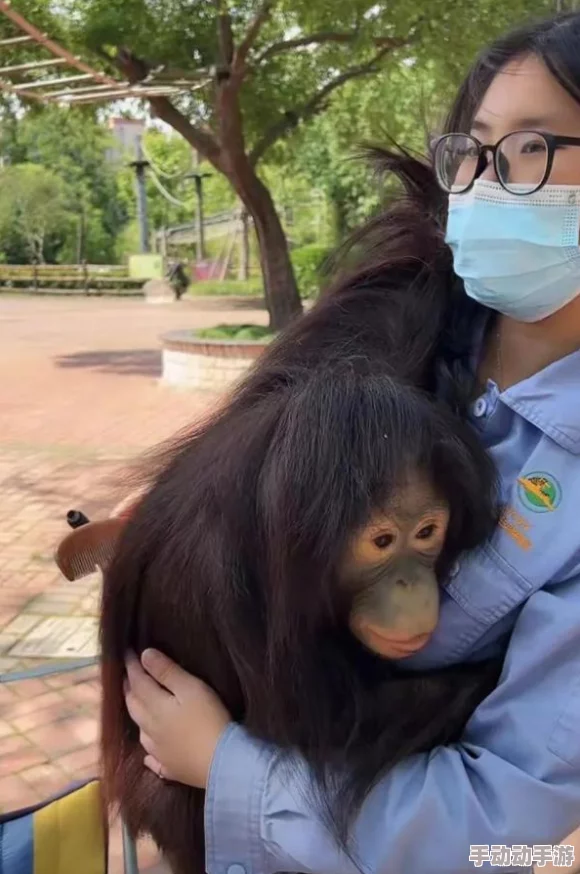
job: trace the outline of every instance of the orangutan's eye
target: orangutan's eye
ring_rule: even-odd
[[[375,546],[379,549],[385,549],[392,545],[394,538],[392,534],[388,533],[384,533],[374,538],[373,542]]]
[[[435,524],[429,524],[420,529],[415,536],[418,539],[422,540],[426,540],[431,539],[434,535],[437,529]]]

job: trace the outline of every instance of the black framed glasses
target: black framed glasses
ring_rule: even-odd
[[[433,146],[434,166],[439,184],[446,192],[459,194],[468,192],[477,178],[484,172],[491,160],[498,180],[504,189],[515,195],[529,195],[539,190],[547,181],[551,172],[556,149],[562,146],[580,146],[580,138],[554,135],[541,132],[524,130],[508,133],[494,145],[484,145],[475,137],[467,134],[451,133],[438,137]]]

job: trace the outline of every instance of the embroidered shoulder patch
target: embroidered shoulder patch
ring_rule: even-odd
[[[561,501],[562,493],[560,485],[554,477],[544,472],[533,472],[518,478],[518,495],[521,502],[528,510],[537,513],[544,513],[553,511],[558,507]]]

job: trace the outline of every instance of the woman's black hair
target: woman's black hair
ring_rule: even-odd
[[[576,101],[580,102],[580,12],[570,12],[521,26],[500,37],[480,53],[461,86],[444,126],[446,132],[469,132],[474,115],[494,77],[507,63],[522,56],[533,55],[541,60],[556,80]]]

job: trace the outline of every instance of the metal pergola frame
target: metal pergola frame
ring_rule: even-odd
[[[21,99],[45,103],[54,103],[74,105],[95,102],[111,102],[118,99],[135,98],[168,97],[186,91],[198,90],[209,81],[207,72],[201,72],[198,77],[191,79],[158,78],[156,73],[152,72],[141,82],[135,84],[125,80],[120,80],[95,69],[37,28],[14,9],[10,0],[0,0],[0,14],[10,21],[14,27],[14,35],[0,39],[0,91],[14,95]],[[34,48],[38,58],[25,63],[2,65],[2,50],[27,44]],[[52,68],[62,68],[62,76],[55,75],[44,78],[42,74],[46,71],[52,72]],[[51,56],[46,58],[46,51]]]

